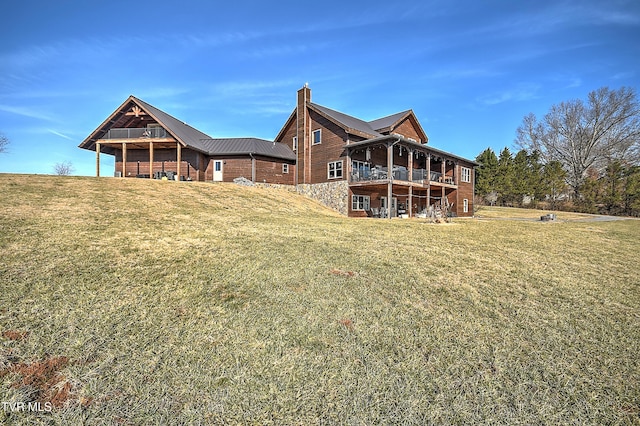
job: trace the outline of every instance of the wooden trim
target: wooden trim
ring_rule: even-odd
[[[100,148],[100,143],[96,143],[96,177],[100,177],[100,152],[101,146]]]
[[[177,144],[177,166],[176,168],[178,180],[179,182],[181,178],[181,168],[182,152],[181,145],[178,141]]]
[[[153,179],[153,175],[154,173],[153,169],[154,157],[154,149],[153,142],[149,142],[149,173],[150,179]]]
[[[125,178],[126,176],[126,171],[127,153],[127,145],[126,143],[122,143],[122,177]]]
[[[394,143],[387,143],[387,169],[388,167],[387,176],[388,180],[387,189],[387,215],[390,220],[392,217],[392,205],[393,193],[392,189],[393,185],[393,149]]]

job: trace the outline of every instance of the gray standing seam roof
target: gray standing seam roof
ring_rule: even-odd
[[[309,104],[314,108],[333,118],[335,120],[341,123],[346,127],[352,129],[368,134],[374,137],[382,136],[382,134],[377,131],[390,127],[411,111],[409,110],[397,113],[368,122],[314,103]]]
[[[173,134],[188,146],[209,155],[243,155],[252,154],[289,160],[296,160],[296,155],[287,145],[256,138],[213,138],[166,113],[137,98],[134,98],[147,112],[155,117],[162,125],[166,126],[166,130]]]

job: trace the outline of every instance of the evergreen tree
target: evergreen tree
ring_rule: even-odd
[[[499,200],[502,205],[512,205],[515,200],[514,192],[515,170],[513,159],[509,148],[505,147],[500,153],[498,160],[496,184],[496,189],[499,195]]]
[[[491,148],[487,148],[480,154],[476,157],[476,161],[481,165],[476,168],[476,175],[475,186],[476,194],[484,197],[488,194],[495,191],[498,163],[498,159],[495,153]]]

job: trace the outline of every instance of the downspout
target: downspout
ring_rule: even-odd
[[[256,177],[255,158],[253,155],[254,154],[250,152],[249,155],[251,159],[251,163],[252,171],[251,170],[252,176],[252,183],[255,183]]]

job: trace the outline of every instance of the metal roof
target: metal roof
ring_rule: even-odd
[[[246,155],[250,154],[295,161],[297,156],[287,145],[262,139],[248,137],[250,138],[216,138],[206,139],[201,141],[202,145],[206,148],[207,153],[212,156],[219,155]]]
[[[109,127],[114,117],[123,114],[128,107],[133,103],[138,105],[169,133],[185,146],[209,155],[247,155],[252,154],[294,161],[296,157],[295,153],[286,145],[256,138],[224,138],[216,139],[161,110],[131,95],[113,114],[84,141],[80,144],[80,148],[95,149],[95,140],[101,137]]]
[[[381,136],[381,134],[375,131],[368,122],[364,121],[352,116],[331,109],[314,103],[308,104],[314,109],[319,111],[330,117],[348,129],[356,130],[374,137]]]

